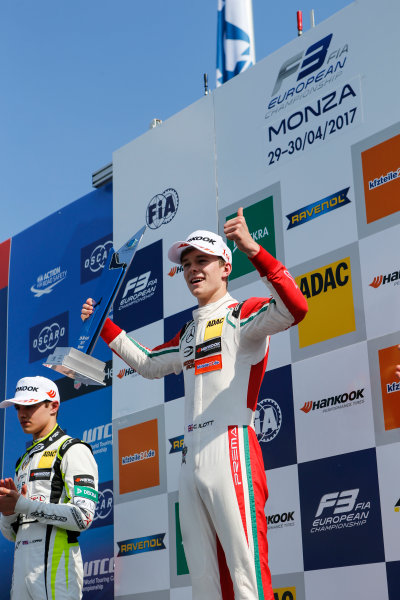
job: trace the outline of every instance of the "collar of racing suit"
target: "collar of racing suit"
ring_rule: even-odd
[[[228,292],[222,298],[214,302],[198,308],[193,311],[193,318],[196,322],[201,319],[207,319],[213,315],[217,311],[224,306],[228,306],[237,302],[232,297]]]

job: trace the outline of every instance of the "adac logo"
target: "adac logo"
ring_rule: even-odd
[[[183,273],[183,267],[179,265],[176,266],[172,267],[168,273],[168,276],[173,277],[177,274],[182,273]]]
[[[268,104],[268,111],[265,118],[269,118],[274,113],[285,109],[289,103],[292,104],[320,89],[340,76],[345,66],[349,49],[347,43],[328,52],[334,34],[329,34],[307,48],[306,52],[300,52],[286,60],[281,66],[272,92],[272,97]],[[297,73],[296,82],[289,88],[278,94],[284,81],[292,79]]]
[[[125,556],[166,549],[164,542],[165,532],[144,537],[125,540],[117,543],[119,547],[118,557]]]
[[[381,285],[385,285],[389,283],[394,283],[394,285],[400,285],[400,271],[396,270],[393,272],[385,275],[381,275],[375,276],[369,286],[375,289],[379,288]]]
[[[348,187],[337,192],[319,201],[312,203],[297,210],[287,215],[289,222],[287,229],[291,229],[297,226],[301,225],[322,215],[330,212],[338,208],[345,206],[351,202],[347,195],[350,188]]]
[[[68,312],[65,312],[46,321],[30,328],[30,362],[45,358],[47,353],[49,353],[57,346],[68,346]]]
[[[254,427],[259,443],[266,443],[272,441],[278,435],[282,425],[282,413],[279,404],[274,400],[270,398],[267,398],[260,401],[257,406],[255,413]]]
[[[179,204],[179,196],[175,189],[169,188],[160,194],[158,194],[151,199],[146,210],[146,222],[149,228],[156,229],[170,222],[175,216],[177,212]]]
[[[120,379],[122,379],[126,377],[131,376],[137,375],[137,371],[134,369],[130,367],[126,367],[128,368],[123,368],[117,373],[117,377]]]
[[[274,600],[296,600],[296,587],[284,587],[282,588],[273,588]]]
[[[124,291],[117,310],[122,310],[140,302],[150,299],[155,293],[157,289],[157,285],[158,281],[157,278],[151,279],[151,271],[148,271],[138,276],[129,279],[125,285]]]
[[[113,245],[112,238],[112,234],[109,234],[95,241],[81,249],[81,284],[100,276],[107,260],[108,255]]]
[[[308,401],[299,409],[306,414],[310,413],[312,411],[330,412],[331,410],[335,410],[341,408],[358,405],[364,403],[364,388],[360,389],[354,390],[347,392],[315,401]]]
[[[352,284],[350,256],[340,260],[304,274],[296,278],[296,282],[303,294],[308,300],[309,312],[306,318],[298,325],[299,343],[301,348],[352,332],[356,330],[355,315]]]
[[[368,521],[371,505],[371,501],[361,501],[357,502],[359,494],[359,487],[354,489],[325,493],[321,498],[312,524],[311,533],[320,533],[343,529],[359,527],[365,525]]]
[[[400,499],[399,499],[396,504],[394,508],[395,513],[396,512],[400,512]]]
[[[184,444],[184,437],[185,436],[182,435],[171,438],[169,440],[171,447],[168,454],[172,454],[182,452]]]
[[[30,291],[38,298],[46,294],[50,294],[57,285],[66,279],[67,275],[67,270],[62,270],[61,265],[38,276],[35,284],[31,286]]]

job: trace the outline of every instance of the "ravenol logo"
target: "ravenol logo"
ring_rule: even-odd
[[[118,557],[127,556],[141,553],[166,549],[164,542],[165,533],[161,533],[144,537],[125,540],[117,543],[119,547]]]
[[[297,210],[287,215],[289,222],[287,229],[291,229],[299,225],[301,225],[322,215],[330,212],[338,208],[345,206],[351,202],[347,195],[350,188],[348,187],[333,194],[319,201],[312,203]]]
[[[272,441],[279,433],[282,425],[282,413],[279,405],[275,400],[268,398],[260,401],[257,406],[255,413],[254,427],[259,443],[264,443]]]
[[[350,257],[346,257],[338,261],[321,267],[296,278],[296,282],[304,295],[308,300],[309,312],[306,318],[298,325],[299,341],[300,348],[324,341],[356,330],[354,305],[352,285]],[[327,315],[330,315],[328,320]]]
[[[112,247],[112,234],[103,237],[81,249],[81,284],[100,276],[107,260],[108,255]]]
[[[245,208],[243,213],[250,232],[254,240],[271,254],[276,257],[274,216],[273,203],[273,197],[271,196]],[[227,244],[232,253],[232,272],[229,279],[232,280],[256,270],[243,252],[237,252],[237,247],[233,241],[227,240]],[[236,212],[226,217],[226,221],[237,216]]]
[[[149,228],[156,229],[170,222],[175,216],[177,212],[179,204],[179,196],[175,189],[169,188],[160,194],[158,194],[151,199],[146,210],[146,222]]]
[[[68,346],[68,312],[65,312],[48,320],[30,328],[30,342],[29,361],[33,362],[44,358],[47,353],[52,351],[57,346]]]

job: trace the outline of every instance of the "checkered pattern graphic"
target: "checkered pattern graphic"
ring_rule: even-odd
[[[309,302],[309,314],[299,326],[271,338],[269,363],[259,395],[255,426],[264,459],[270,497],[264,509],[268,523],[269,559],[275,596],[278,600],[361,599],[396,600],[398,593],[400,510],[400,488],[397,475],[400,450],[400,387],[394,374],[400,340],[398,239],[400,235],[399,170],[400,126],[397,113],[398,81],[382,75],[382,67],[395,46],[400,9],[393,0],[384,0],[385,14],[392,15],[373,49],[364,35],[378,9],[372,0],[365,0],[353,5],[232,82],[175,117],[173,132],[159,129],[159,143],[169,148],[154,170],[151,141],[147,135],[115,153],[114,237],[125,237],[132,188],[143,198],[142,215],[149,220],[159,205],[158,221],[145,233],[140,277],[149,270],[162,299],[162,308],[150,309],[150,289],[136,296],[128,333],[150,348],[171,338],[189,318],[193,305],[180,268],[167,261],[168,246],[197,228],[223,231],[223,223],[242,206],[253,238],[285,263]],[[178,514],[178,484],[183,438],[184,393],[182,379],[172,375],[162,381],[147,382],[131,371],[119,379],[114,375],[125,367],[118,357],[114,362],[113,403],[114,448],[115,510],[116,597],[137,599],[158,598],[191,599],[190,580],[182,544]],[[266,294],[253,267],[232,247],[234,257],[230,293],[238,300]],[[172,185],[180,201],[165,215],[166,202],[156,196]],[[282,65],[297,53],[302,57],[296,72],[286,72]],[[129,428],[138,433],[136,447],[124,446]],[[315,53],[319,70],[306,69],[305,57]],[[131,489],[120,487],[129,465]],[[121,464],[142,452],[147,460]],[[195,138],[197,155],[186,153]],[[154,275],[157,263],[163,271]]]

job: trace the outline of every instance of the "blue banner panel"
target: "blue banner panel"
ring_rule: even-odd
[[[9,600],[12,580],[12,575],[14,552],[14,543],[6,539],[0,533],[0,553],[1,575],[0,600]]]
[[[113,527],[111,526],[94,529],[92,528],[82,534],[79,539],[81,548],[84,567],[84,577],[83,600],[112,600],[114,597],[114,570]]]
[[[154,322],[163,318],[163,304],[162,239],[137,251],[132,264],[127,273],[121,288],[114,302],[113,319],[121,328],[129,332]]]
[[[263,453],[264,465],[266,470],[287,466],[297,462],[297,458],[293,401],[291,366],[289,365],[266,372],[260,389],[255,417],[254,427]]]
[[[399,596],[400,584],[400,561],[394,561],[392,562],[387,562],[386,565],[388,585],[389,600],[398,600]]]
[[[56,373],[41,365],[54,348],[53,344],[58,337],[61,345],[67,345],[78,338],[82,325],[80,315],[82,303],[91,295],[97,284],[97,278],[86,277],[82,283],[82,273],[88,258],[83,249],[102,240],[102,244],[112,230],[112,186],[106,186],[83,197],[39,222],[14,237],[12,241],[9,280],[9,306],[7,394],[13,393],[17,379],[34,374],[56,379]],[[105,344],[99,344],[94,356],[102,360],[109,360],[111,355]],[[94,253],[92,266],[98,273],[102,263],[100,258]],[[89,254],[89,271],[91,261]],[[62,316],[61,321],[56,318]]]
[[[89,393],[82,397],[77,397],[61,404],[59,419],[60,426],[70,435],[78,438],[90,444],[92,448],[94,457],[98,465],[99,477],[99,482],[108,482],[113,479],[112,454],[112,410],[111,387],[103,388],[95,393]]]
[[[164,341],[166,342],[173,338],[182,328],[185,324],[193,318],[192,311],[198,307],[194,306],[169,317],[164,320]],[[184,382],[183,371],[178,375],[172,374],[164,377],[164,382],[165,402],[184,396]],[[194,346],[195,342],[193,339],[193,352],[192,359],[194,356]],[[188,331],[187,335],[192,335],[194,334]]]
[[[6,354],[7,332],[7,297],[8,289],[4,288],[0,290],[0,401],[4,399],[5,395],[6,377]],[[4,410],[0,410],[0,474],[2,473],[3,461],[4,424]]]
[[[324,569],[371,563],[385,562],[376,457],[376,448],[369,449],[304,463],[298,464],[304,563],[305,570]]]

